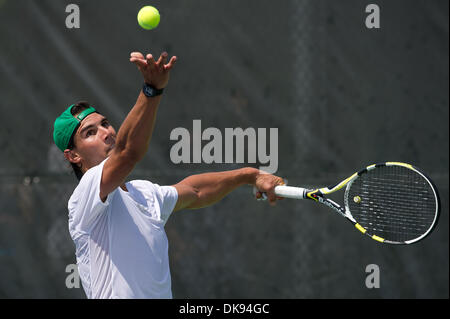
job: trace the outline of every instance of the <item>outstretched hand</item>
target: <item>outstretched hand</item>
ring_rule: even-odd
[[[282,197],[276,196],[274,188],[279,185],[283,185],[285,184],[284,180],[280,177],[273,175],[260,171],[256,179],[254,186],[256,191],[255,195],[257,199],[263,198],[263,193],[265,193],[270,205],[274,206],[277,200],[283,199]]]
[[[167,52],[162,53],[157,61],[155,61],[152,54],[147,54],[145,58],[141,52],[132,52],[130,55],[130,62],[134,63],[138,68],[141,72],[143,76],[146,83],[151,85],[158,89],[164,88],[167,84],[169,80],[169,75],[170,71],[173,67],[177,61],[177,57],[173,56],[167,64],[168,56]]]

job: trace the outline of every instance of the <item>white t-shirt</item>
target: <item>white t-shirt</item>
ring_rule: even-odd
[[[83,176],[71,197],[68,204],[69,214],[69,228],[70,234],[75,243],[78,269],[82,284],[88,298],[172,298],[171,287],[171,280],[168,256],[168,242],[164,227],[177,202],[178,196],[176,189],[171,186],[159,186],[148,181],[136,180],[126,183],[127,192],[119,187],[109,194],[105,202],[100,200],[100,183],[104,164],[108,159],[88,170]]]

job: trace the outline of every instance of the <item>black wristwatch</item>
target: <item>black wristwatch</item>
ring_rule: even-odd
[[[148,97],[154,97],[162,94],[164,90],[165,89],[157,89],[154,87],[146,83],[144,83],[143,88],[143,93]]]

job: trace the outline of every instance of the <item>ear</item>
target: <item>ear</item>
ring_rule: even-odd
[[[67,149],[65,150],[64,151],[64,157],[71,163],[78,164],[76,165],[81,164],[81,160],[82,160],[81,156],[75,151],[73,150]]]

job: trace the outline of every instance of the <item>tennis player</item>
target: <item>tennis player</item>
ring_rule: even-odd
[[[172,186],[160,186],[149,181],[137,180],[126,182],[127,177],[147,151],[153,130],[157,111],[163,92],[169,81],[169,75],[176,62],[176,56],[168,60],[168,53],[162,53],[156,62],[151,54],[144,56],[140,52],[132,52],[129,61],[134,63],[142,73],[145,83],[134,106],[128,114],[117,133],[105,117],[85,101],[72,105],[57,118],[54,124],[54,140],[72,166],[79,181],[68,203],[70,234],[75,244],[78,268],[83,287],[88,298],[172,298],[167,239],[164,227],[171,213],[183,209],[196,209],[214,204],[238,187],[247,184],[255,186],[259,191],[256,196],[261,197],[261,192],[266,192],[270,204],[274,205],[277,199],[274,193],[274,186],[284,184],[281,178],[262,172],[254,168],[245,168],[229,171],[193,175]]]

